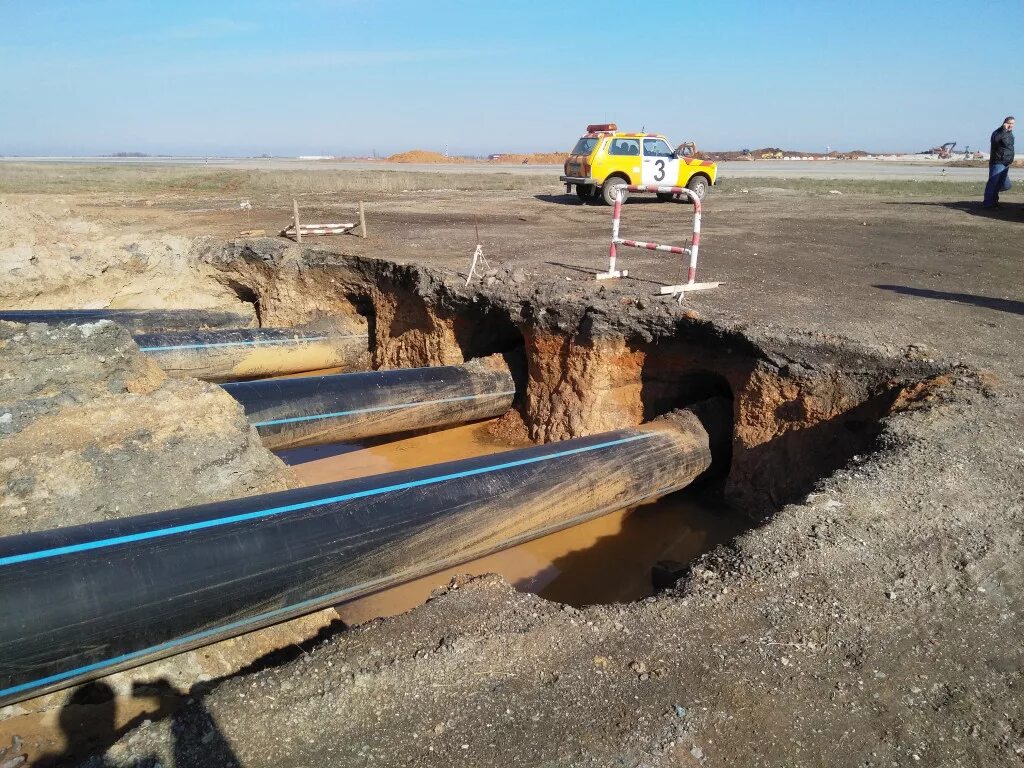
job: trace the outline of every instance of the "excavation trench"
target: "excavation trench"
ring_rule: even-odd
[[[378,371],[472,365],[499,355],[514,383],[511,408],[500,416],[484,413],[448,414],[440,427],[407,431],[422,425],[394,420],[373,437],[351,441],[338,434],[308,438],[304,447],[286,448],[264,435],[302,483],[316,485],[492,455],[508,450],[630,429],[712,397],[728,404],[727,450],[692,488],[612,510],[582,523],[334,606],[334,615],[346,626],[414,608],[454,574],[498,572],[518,588],[577,606],[641,599],[685,576],[688,562],[768,519],[781,505],[801,499],[823,476],[870,452],[890,413],[925,402],[945,379],[935,364],[906,356],[888,357],[811,334],[759,335],[666,310],[653,313],[591,297],[541,296],[508,283],[468,291],[457,281],[421,268],[304,250],[300,268],[284,268],[279,245],[263,241],[241,245],[211,245],[207,258],[222,272],[224,283],[256,305],[264,328],[358,327],[367,329],[365,368]],[[267,651],[294,642],[278,626],[261,629]],[[587,473],[602,472],[600,463],[587,466]],[[292,418],[269,416],[261,424]],[[238,658],[238,669],[255,660]],[[279,657],[272,652],[260,666]]]
[[[925,399],[944,380],[945,370],[920,356],[898,354],[889,356],[822,334],[758,331],[688,316],[667,303],[641,308],[632,300],[536,289],[507,280],[466,290],[464,280],[416,266],[305,249],[299,257],[276,242],[263,240],[231,244],[211,243],[206,258],[223,272],[224,282],[254,298],[262,323],[269,327],[305,326],[311,323],[336,322],[366,326],[370,367],[377,370],[457,365],[499,354],[508,360],[518,391],[512,409],[488,429],[511,442],[550,443],[641,423],[708,397],[727,397],[733,401],[732,454],[728,470],[718,474],[716,490],[740,514],[758,521],[809,491],[818,480],[870,448],[888,413]]]
[[[454,573],[498,571],[518,587],[578,606],[643,597],[683,575],[690,560],[769,518],[780,506],[799,499],[826,475],[870,451],[888,413],[928,399],[944,377],[935,364],[906,357],[891,358],[811,334],[763,337],[671,312],[646,313],[585,298],[541,296],[508,281],[467,291],[461,282],[423,268],[304,249],[299,259],[271,241],[214,246],[207,258],[223,272],[226,284],[250,297],[264,326],[285,327],[332,321],[366,326],[371,367],[379,371],[473,364],[500,355],[515,380],[513,408],[502,416],[459,427],[402,434],[399,423],[380,430],[381,437],[278,451],[305,483],[320,483],[497,452],[524,445],[555,442],[635,426],[707,398],[725,398],[732,403],[731,439],[727,456],[693,488],[571,528],[337,609],[351,623],[411,608]]]

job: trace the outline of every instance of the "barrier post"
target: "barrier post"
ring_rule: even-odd
[[[722,282],[696,282],[696,273],[700,240],[702,205],[700,199],[690,190],[684,187],[651,185],[627,185],[620,188],[614,206],[609,272],[596,274],[597,280],[628,276],[628,271],[616,271],[615,266],[618,245],[644,249],[661,251],[690,256],[687,271],[687,282],[683,284],[665,286],[660,289],[661,294],[678,295],[681,304],[687,291],[702,290],[718,287]],[[691,244],[689,248],[625,239],[619,236],[622,199],[624,191],[662,193],[688,197],[693,202],[694,210],[694,224]]]
[[[609,257],[609,268],[607,272],[597,274],[595,279],[599,280],[616,278],[628,276],[628,270],[616,271],[617,245],[619,241],[619,230],[623,193],[621,188],[615,198],[613,212],[612,235],[610,246]]]

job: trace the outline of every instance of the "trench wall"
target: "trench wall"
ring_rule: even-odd
[[[886,414],[926,397],[940,377],[936,369],[899,358],[884,358],[833,340],[812,337],[760,339],[679,313],[648,318],[639,314],[527,295],[507,283],[488,290],[464,289],[460,282],[423,268],[270,243],[235,244],[215,250],[211,258],[237,291],[252,297],[264,325],[298,325],[327,322],[364,322],[370,331],[373,368],[387,368],[453,364],[498,352],[512,353],[518,362],[519,395],[515,412],[502,419],[497,429],[526,435],[535,442],[561,440],[641,423],[670,410],[710,396],[725,395],[733,399],[734,432],[731,465],[722,485],[727,495],[755,517],[810,490],[815,481],[871,447]]]

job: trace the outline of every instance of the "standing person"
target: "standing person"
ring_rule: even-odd
[[[995,208],[998,204],[999,192],[1010,190],[1009,169],[1014,159],[1014,142],[1013,129],[1015,125],[1015,119],[1012,115],[1004,119],[1002,126],[992,133],[989,166],[989,178],[984,195],[983,208]]]

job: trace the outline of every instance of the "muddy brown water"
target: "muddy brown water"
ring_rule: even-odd
[[[634,601],[654,594],[650,571],[657,561],[670,560],[685,563],[718,544],[727,541],[745,529],[742,519],[725,508],[684,490],[643,505],[623,509],[485,557],[335,607],[346,624],[358,624],[375,618],[402,613],[424,602],[433,590],[448,583],[454,575],[498,573],[519,589],[535,593],[545,598],[579,607],[600,603]],[[279,452],[303,483],[313,485],[492,454],[530,444],[510,444],[491,435],[489,422],[481,422],[373,444],[324,445]]]

